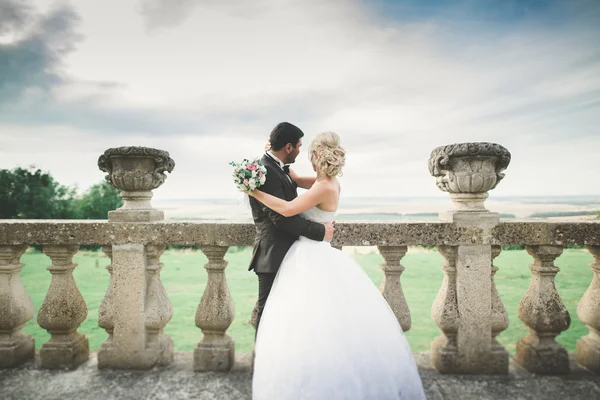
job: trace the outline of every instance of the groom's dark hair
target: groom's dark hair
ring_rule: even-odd
[[[269,141],[271,146],[271,150],[276,151],[280,150],[285,147],[289,142],[292,146],[296,147],[299,141],[304,135],[301,129],[294,125],[290,123],[286,122],[281,122],[275,126],[271,132]]]

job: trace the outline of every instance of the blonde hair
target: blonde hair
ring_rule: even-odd
[[[334,132],[322,132],[311,143],[309,151],[309,157],[312,164],[316,166],[316,171],[324,176],[333,177],[342,175],[342,169],[345,163],[345,150],[341,147],[339,135]]]

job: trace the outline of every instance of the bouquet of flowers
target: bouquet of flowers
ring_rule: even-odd
[[[253,161],[246,159],[239,163],[233,162],[228,163],[234,167],[233,173],[234,183],[239,191],[251,191],[265,184],[267,171],[258,158]]]

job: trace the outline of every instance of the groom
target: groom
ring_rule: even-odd
[[[256,230],[254,250],[249,270],[254,269],[259,281],[258,310],[256,326],[257,332],[262,313],[279,267],[290,247],[301,235],[317,241],[332,241],[334,229],[330,223],[322,224],[306,220],[299,216],[285,217],[268,208],[251,196],[249,198]],[[297,197],[297,185],[289,176],[289,164],[294,163],[300,151],[304,134],[299,128],[289,122],[280,122],[272,131],[270,137],[270,150],[262,157],[261,162],[267,168],[266,181],[260,190],[282,199],[290,201]]]

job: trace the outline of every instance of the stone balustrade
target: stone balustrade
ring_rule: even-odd
[[[150,203],[151,191],[165,181],[164,171],[173,171],[174,163],[166,152],[141,148],[109,149],[99,160],[100,168],[109,173],[107,179],[123,191],[126,201],[123,207],[110,213],[108,221],[34,220],[0,220],[0,368],[12,368],[34,357],[33,339],[21,329],[34,315],[33,305],[20,280],[20,258],[28,245],[43,245],[51,260],[52,283],[38,315],[38,323],[50,332],[51,338],[40,350],[41,368],[76,368],[89,357],[87,338],[76,331],[87,314],[87,308],[73,278],[73,256],[80,245],[101,245],[109,259],[110,283],[99,309],[98,323],[109,334],[98,353],[98,368],[149,369],[173,361],[173,341],[162,331],[172,317],[171,303],[160,279],[161,255],[167,245],[199,246],[207,257],[207,285],[201,297],[194,319],[201,338],[194,352],[194,371],[228,371],[233,367],[235,352],[234,342],[226,332],[234,319],[235,307],[227,282],[227,262],[223,259],[229,246],[251,246],[254,242],[254,225],[249,223],[164,221],[162,212],[153,209]],[[405,331],[411,328],[410,309],[402,289],[402,271],[412,266],[401,263],[408,246],[423,245],[436,246],[445,259],[442,269],[444,276],[432,308],[432,318],[440,329],[440,336],[431,343],[431,362],[439,372],[450,374],[508,374],[509,355],[495,337],[508,327],[508,317],[494,282],[498,269],[492,262],[501,252],[501,245],[524,245],[534,259],[531,269],[531,283],[518,308],[519,317],[530,333],[518,341],[515,360],[526,369],[537,374],[564,374],[569,372],[568,354],[554,338],[569,327],[570,317],[554,285],[554,277],[560,272],[554,263],[566,245],[585,245],[594,258],[592,282],[579,304],[578,315],[590,331],[577,342],[576,362],[600,374],[600,221],[501,221],[497,214],[484,209],[486,195],[504,176],[501,172],[508,166],[510,155],[507,150],[495,144],[465,144],[441,147],[433,151],[429,166],[441,189],[450,193],[455,209],[436,222],[369,222],[337,223],[333,246],[377,246],[384,261],[381,265],[384,275],[381,291]]]

